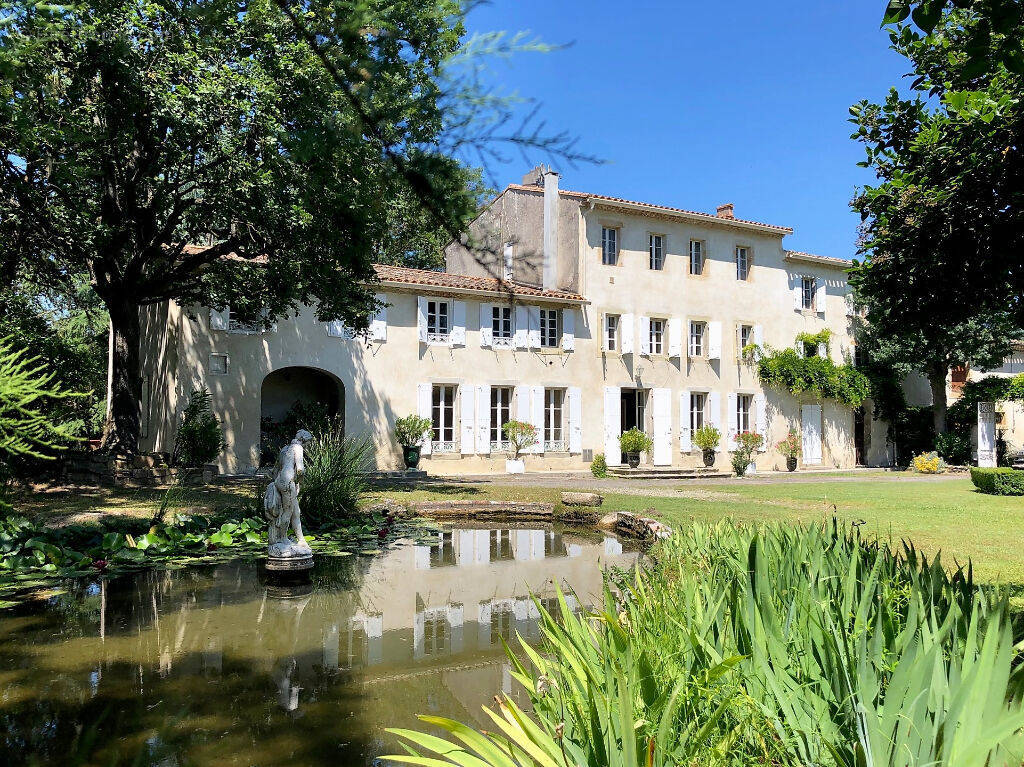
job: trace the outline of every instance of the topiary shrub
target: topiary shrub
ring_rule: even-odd
[[[972,482],[979,491],[986,494],[1010,496],[1024,496],[1024,472],[1008,468],[986,468],[972,467],[970,471]]]
[[[196,467],[212,462],[226,446],[219,420],[212,413],[211,402],[212,396],[206,388],[198,388],[192,392],[176,434],[173,462],[176,466]]]
[[[605,457],[603,453],[596,454],[590,466],[593,476],[600,478],[605,478],[608,474],[608,469]]]

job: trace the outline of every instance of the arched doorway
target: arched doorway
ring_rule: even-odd
[[[261,464],[273,463],[281,447],[291,439],[299,428],[314,429],[336,416],[344,417],[344,384],[332,374],[312,367],[295,366],[275,370],[264,378],[261,388]]]

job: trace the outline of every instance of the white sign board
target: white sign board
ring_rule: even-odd
[[[978,402],[978,467],[996,467],[995,402]]]

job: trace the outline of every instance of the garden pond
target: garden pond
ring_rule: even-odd
[[[261,563],[252,557],[182,568],[72,579],[50,598],[0,611],[0,764],[59,765],[372,765],[378,755],[398,749],[384,727],[417,727],[416,714],[442,715],[485,726],[481,707],[502,691],[517,696],[502,643],[519,635],[531,642],[539,637],[539,614],[531,593],[547,606],[556,600],[556,585],[570,590],[569,603],[599,601],[604,568],[634,566],[639,555],[634,544],[603,533],[552,526],[519,527],[492,525],[443,526],[418,540],[403,539],[373,554],[344,552],[317,556],[310,583],[284,586],[267,581]]]

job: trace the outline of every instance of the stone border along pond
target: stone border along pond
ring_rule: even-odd
[[[14,514],[0,520],[0,609],[66,592],[66,579],[120,574],[149,569],[171,569],[222,563],[236,559],[260,559],[266,555],[266,522],[258,517],[179,515],[173,520],[149,526],[136,520],[111,520],[103,525],[70,525],[52,528]],[[431,520],[463,519],[500,520],[507,522],[555,521],[554,503],[460,500],[414,502],[408,506],[386,498],[369,504],[351,526],[306,535],[315,554],[328,556],[375,555],[386,545],[403,539],[422,544],[436,529]],[[603,514],[597,511],[604,499],[596,493],[564,493],[561,500],[566,510],[557,520],[576,526],[591,525],[647,542],[671,536],[671,528],[652,518],[622,511]]]

